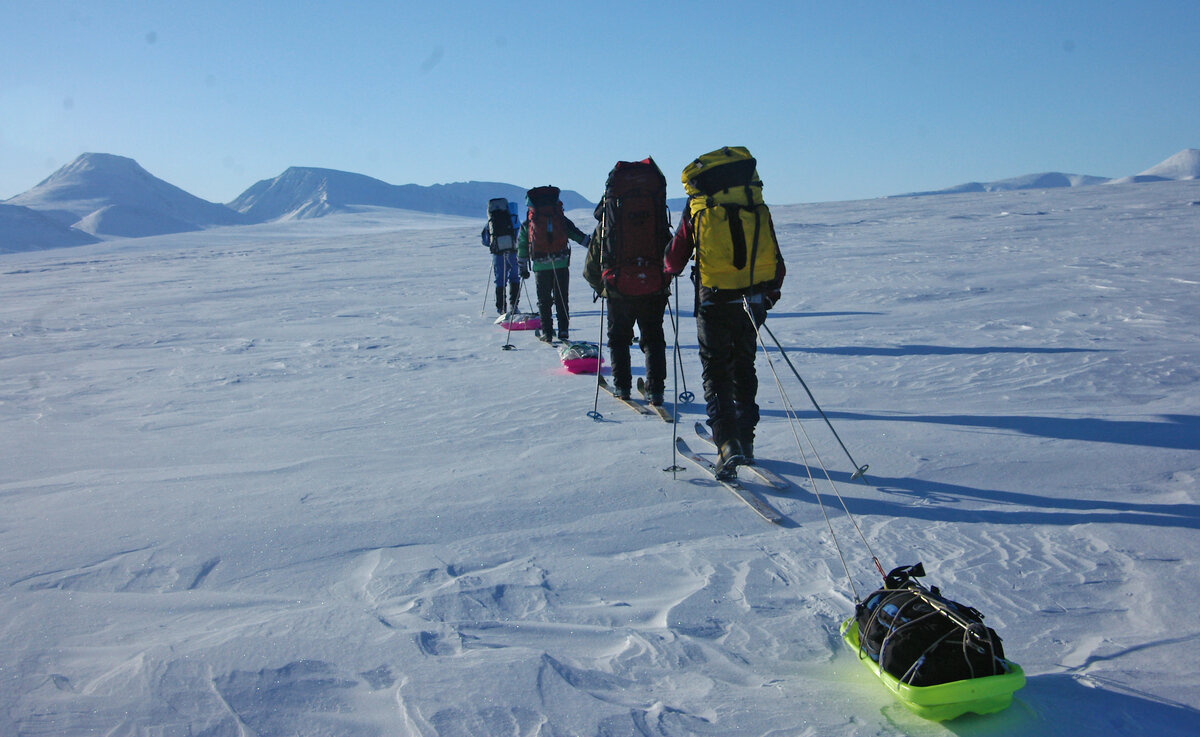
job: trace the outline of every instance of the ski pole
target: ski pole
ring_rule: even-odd
[[[505,344],[502,346],[502,350],[512,350],[516,347],[510,343],[512,328],[515,317],[515,313],[508,313],[508,320]]]
[[[513,309],[507,313],[508,321],[506,337],[506,341],[502,348],[504,350],[512,350],[516,347],[511,344],[511,336],[512,328],[515,316],[519,309],[519,304],[524,288],[523,279],[519,286],[517,298],[514,302]],[[508,284],[509,273],[507,267],[507,260],[505,260],[506,266],[504,277],[504,281]]]
[[[674,390],[678,399],[673,404],[672,443],[672,464],[663,472],[671,472],[674,478],[678,471],[685,470],[677,463],[678,451],[677,445],[678,433],[679,405],[684,402],[690,402],[691,398],[683,400],[684,394],[689,394],[686,390],[686,386],[683,394],[679,394],[679,381],[681,373],[681,366],[678,327],[675,317],[675,312],[671,312],[671,319],[674,336],[674,347],[673,374]],[[676,289],[675,298],[678,303],[678,290]],[[666,307],[670,308],[670,299],[668,298]]]
[[[804,380],[788,356],[784,348],[765,322],[762,326],[779,350],[782,357],[799,381],[812,403],[831,431],[839,444],[856,470],[850,480],[862,478],[868,469],[868,465],[864,464],[860,466],[854,459],[840,437],[826,414],[821,408]]]
[[[493,264],[489,265],[488,274],[487,287],[485,287],[483,305],[481,309],[481,317],[485,314],[487,306],[488,297],[493,278],[494,266],[494,261]]]
[[[604,419],[602,414],[598,411],[598,401],[602,376],[603,339],[605,322],[605,300],[602,295],[599,299],[601,307],[600,310],[600,333],[597,344],[598,348],[597,378],[596,382],[593,411],[588,412],[588,416],[595,421],[601,421]]]
[[[678,327],[679,325],[677,316],[678,304],[678,293],[676,289],[675,297],[676,303],[676,309],[672,311],[669,299],[667,305],[670,316],[673,329],[675,333],[675,337],[673,354],[675,369],[677,373],[677,377],[682,379],[683,392],[679,394],[678,389],[679,382],[676,381],[676,389],[678,401],[684,403],[690,403],[694,398],[694,394],[687,390],[686,379],[682,367],[682,363],[681,350],[679,344]]]

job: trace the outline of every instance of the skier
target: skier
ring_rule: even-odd
[[[529,190],[526,195],[527,217],[520,229],[517,246],[522,278],[528,278],[531,267],[535,277],[539,311],[541,320],[540,340],[550,343],[556,335],[551,328],[552,307],[557,316],[558,338],[567,342],[569,333],[569,239],[587,247],[588,237],[564,215],[558,187],[546,186]]]
[[[755,367],[758,328],[765,321],[767,312],[779,298],[785,271],[768,208],[761,201],[761,185],[754,160],[744,147],[726,148],[703,155],[683,170],[682,180],[690,200],[664,259],[665,273],[678,276],[694,253],[697,261],[691,275],[697,291],[695,311],[708,423],[719,451],[718,472],[724,478],[734,477],[736,465],[752,462],[755,431],[760,416],[756,398],[758,383]]]
[[[669,293],[669,279],[662,270],[664,252],[671,239],[666,201],[666,182],[660,170],[651,158],[636,162],[618,162],[609,175],[603,196],[595,211],[598,226],[590,239],[583,275],[598,295],[608,299],[607,328],[614,387],[619,398],[629,399],[632,384],[630,348],[636,323],[640,331],[639,345],[646,358],[646,389],[651,405],[662,406],[666,368],[663,320]]]
[[[516,236],[519,226],[519,221],[515,211],[515,205],[511,204],[504,198],[493,198],[488,205],[488,221],[481,234],[483,245],[488,248],[492,254],[495,285],[495,305],[498,314],[505,314],[505,282],[508,287],[508,298],[507,311],[510,315],[516,311],[520,292],[520,275],[518,267],[516,244]]]

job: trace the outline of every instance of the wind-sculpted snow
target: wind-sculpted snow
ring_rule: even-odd
[[[571,375],[529,334],[498,331],[489,305],[490,263],[474,221],[375,211],[278,224],[228,228],[0,257],[0,649],[0,735],[55,735],[543,735],[1192,735],[1200,710],[1200,679],[1187,656],[1200,628],[1200,390],[1199,181],[773,207],[789,279],[767,323],[868,475],[860,483],[773,344],[759,359],[761,414],[756,454],[796,488],[762,492],[786,523],[771,527],[711,479],[689,468],[672,473],[672,427],[598,396],[592,377]],[[841,644],[837,626],[879,582],[870,555],[886,566],[924,561],[932,585],[983,612],[1029,680],[1008,711],[937,725],[907,714]],[[671,390],[702,391],[688,287],[679,284],[681,371]],[[582,251],[572,264],[572,332],[600,337],[600,310],[578,278]],[[794,408],[818,452],[801,454],[787,417]],[[704,415],[699,401],[681,406],[681,434]]]

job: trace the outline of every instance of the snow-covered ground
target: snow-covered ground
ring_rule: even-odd
[[[878,582],[867,551],[825,482],[818,486],[854,578],[847,580],[764,356],[758,455],[798,487],[766,497],[788,520],[773,527],[690,466],[672,475],[672,428],[596,395],[593,377],[567,375],[551,350],[520,333],[506,352],[489,303],[489,260],[474,223],[376,211],[273,226],[230,228],[0,257],[0,735],[1025,735],[1193,735],[1200,716],[1200,675],[1191,656],[1200,637],[1200,181],[776,207],[774,212],[790,275],[769,323],[858,462],[871,464],[867,485],[849,480],[850,465],[774,349],[773,366],[870,547],[886,566],[924,561],[932,584],[983,611],[1029,679],[1007,712],[937,724],[907,714],[839,642],[838,625]],[[571,276],[574,335],[598,338],[600,310],[580,277],[578,249]],[[680,338],[687,389],[702,394],[689,289],[683,292]],[[682,435],[703,412],[699,401],[682,408]]]

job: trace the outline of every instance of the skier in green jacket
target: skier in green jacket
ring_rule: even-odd
[[[534,274],[541,323],[540,340],[551,343],[556,333],[551,329],[552,307],[557,315],[557,337],[567,342],[569,333],[569,265],[570,259],[569,240],[587,247],[589,238],[564,215],[558,188],[548,186],[530,189],[526,194],[527,215],[518,235],[517,254],[521,264],[522,277],[527,279],[531,268]]]

